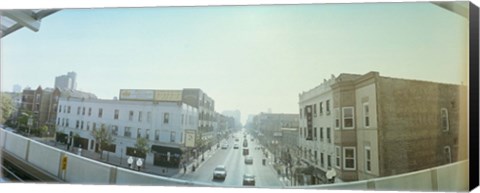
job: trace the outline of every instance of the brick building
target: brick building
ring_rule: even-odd
[[[370,72],[364,75],[346,74],[340,74],[331,86],[333,115],[331,120],[333,124],[334,166],[338,178],[344,181],[361,180],[410,172],[433,167],[461,160],[467,159],[466,149],[467,115],[467,86],[437,83],[432,82],[385,77],[380,76],[378,72]]]

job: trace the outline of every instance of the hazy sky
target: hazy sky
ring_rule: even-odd
[[[342,73],[364,74],[370,71],[377,71],[384,76],[458,84],[465,80],[466,74],[463,67],[468,64],[468,20],[454,13],[429,3],[379,3],[375,4],[327,4],[305,5],[249,6],[186,7],[100,9],[68,9],[60,11],[42,20],[40,32],[22,29],[1,39],[1,89],[10,92],[14,84],[35,88],[40,85],[44,88],[53,87],[55,77],[74,70],[77,74],[78,89],[96,94],[100,98],[110,99],[119,94],[119,89],[167,89],[200,88],[215,100],[216,111],[240,109],[243,122],[249,114],[256,114],[271,108],[274,113],[298,113],[298,94],[319,85],[325,78]]]

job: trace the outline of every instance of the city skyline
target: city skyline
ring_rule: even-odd
[[[341,73],[363,74],[370,71],[378,71],[383,76],[456,84],[466,83],[467,73],[465,69],[468,62],[468,21],[456,14],[429,3],[380,3],[376,4],[342,4],[251,6],[184,7],[101,9],[70,9],[62,10],[42,20],[41,30],[35,33],[25,28],[2,39],[2,91],[10,90],[16,83],[24,87],[53,87],[55,77],[70,71],[78,73],[78,89],[96,94],[101,99],[112,99],[118,96],[120,89],[167,89],[200,88],[215,100],[215,111],[239,109],[243,115],[258,114],[271,108],[273,113],[298,113],[298,94],[317,86],[333,75],[337,76]],[[241,123],[248,117],[244,115]]]

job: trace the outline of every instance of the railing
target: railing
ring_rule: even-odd
[[[56,177],[61,180],[67,183],[78,184],[108,184],[131,185],[190,186],[219,186],[218,184],[199,182],[165,177],[148,174],[118,167],[82,157],[41,143],[5,130],[0,129],[0,148],[4,151],[14,156],[18,159],[27,162],[42,171]],[[361,181],[339,183],[323,185],[299,186],[286,186],[282,188],[319,189],[367,190],[393,190],[416,191],[467,191],[469,183],[468,172],[468,160],[464,160],[457,162],[442,166],[404,174]],[[65,156],[68,161],[66,165],[62,165],[62,160]]]

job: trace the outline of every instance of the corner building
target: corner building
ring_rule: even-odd
[[[97,130],[103,127],[107,128],[112,134],[114,139],[113,144],[105,150],[125,159],[129,156],[139,157],[144,158],[147,163],[165,167],[178,167],[182,160],[185,159],[186,145],[186,132],[192,131],[196,133],[198,126],[198,109],[184,103],[178,102],[140,101],[116,100],[61,98],[59,104],[59,108],[57,118],[57,141],[66,143],[69,136],[74,136],[73,146],[92,151],[98,151],[98,144],[92,134],[92,130]],[[138,138],[147,138],[150,151],[145,155],[138,154],[135,150],[135,145]]]
[[[331,85],[333,114],[332,119],[334,151],[334,168],[338,177],[343,181],[362,180],[411,172],[467,159],[467,86],[385,77],[381,77],[378,72],[370,72],[364,75],[346,74],[340,74]],[[320,150],[323,146],[317,146],[314,148]]]

